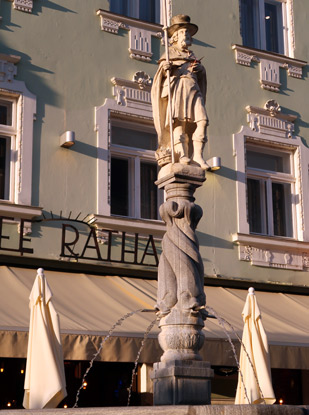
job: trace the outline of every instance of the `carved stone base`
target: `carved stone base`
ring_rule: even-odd
[[[195,316],[190,312],[184,313],[174,308],[171,313],[161,319],[159,326],[161,330],[158,337],[159,343],[164,352],[160,360],[163,362],[169,361],[188,360],[203,360],[198,351],[202,348],[204,341],[204,335],[202,330],[204,326],[204,322],[199,312],[195,312]]]
[[[154,363],[154,370],[152,375],[154,391],[154,405],[203,405],[211,403],[211,379],[213,376],[213,371],[210,367],[210,363],[206,362],[175,360],[173,361]]]

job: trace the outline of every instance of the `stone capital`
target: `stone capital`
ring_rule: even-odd
[[[161,168],[158,175],[158,179],[156,183],[159,188],[163,188],[167,185],[171,183],[184,183],[191,184],[195,186],[195,188],[200,187],[206,179],[205,174],[205,170],[201,169],[199,165],[187,165],[179,163],[174,164],[170,163]]]

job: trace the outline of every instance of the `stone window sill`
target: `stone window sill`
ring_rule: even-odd
[[[115,13],[101,9],[97,10],[97,15],[103,18],[111,20],[119,23],[119,27],[123,27],[125,28],[129,26],[134,26],[142,29],[149,30],[153,32],[161,32],[162,30],[162,25],[155,23],[145,21],[131,17],[127,17],[127,16]]]
[[[279,92],[281,86],[280,79],[280,68],[286,68],[289,76],[300,79],[303,77],[303,69],[307,64],[307,62],[302,60],[291,58],[287,56],[275,53],[252,48],[245,47],[240,45],[235,44],[231,46],[235,53],[235,57],[236,63],[246,66],[251,66],[251,62],[256,62],[260,63],[260,81],[262,89],[270,90],[274,92]]]
[[[39,207],[31,206],[16,204],[5,201],[0,201],[0,216],[3,216],[16,219],[21,218],[26,220],[30,220],[41,215],[42,213],[43,208]]]
[[[162,39],[162,25],[148,22],[103,10],[97,10],[97,14],[100,18],[101,31],[118,34],[120,28],[129,31],[129,49],[130,58],[146,62],[151,62],[153,54],[152,49],[152,36]]]
[[[239,247],[239,259],[245,261],[249,261],[252,265],[277,268],[291,269],[303,271],[309,269],[309,242],[301,241],[290,238],[274,237],[237,233],[232,235],[232,239]]]
[[[90,218],[89,223],[95,225],[98,230],[111,230],[123,232],[134,233],[138,233],[142,235],[151,235],[157,238],[161,239],[165,233],[166,229],[165,225],[163,221],[157,220],[138,219],[121,217],[113,216],[106,216],[94,214]]]

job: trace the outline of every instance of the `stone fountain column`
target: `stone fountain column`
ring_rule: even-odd
[[[166,202],[161,205],[160,214],[166,225],[167,229],[162,241],[162,250],[158,270],[158,284],[157,313],[160,320],[159,326],[161,330],[159,337],[159,343],[164,352],[160,362],[154,364],[153,378],[154,394],[154,405],[166,405],[193,404],[197,405],[210,404],[211,382],[213,371],[210,367],[210,363],[203,361],[199,353],[204,341],[204,336],[202,331],[207,314],[205,309],[206,299],[204,291],[204,273],[203,264],[199,251],[199,245],[195,232],[197,225],[203,214],[202,209],[194,203],[194,191],[205,182],[205,171],[198,166],[176,163],[167,165],[161,168],[157,182],[158,188],[164,188],[166,193]]]
[[[165,190],[166,201],[160,208],[160,215],[165,222],[167,229],[162,242],[162,250],[158,270],[158,285],[157,314],[160,320],[159,342],[164,352],[160,362],[154,364],[153,378],[154,384],[154,405],[200,404],[210,404],[210,379],[213,373],[208,362],[203,362],[199,352],[205,340],[202,331],[207,314],[205,309],[206,299],[204,291],[204,271],[195,230],[202,215],[202,209],[193,203],[195,190],[205,182],[205,172],[209,167],[203,158],[203,150],[207,140],[207,127],[209,122],[205,106],[207,85],[206,70],[202,63],[189,48],[192,44],[192,37],[198,32],[198,26],[191,22],[189,15],[176,15],[171,18],[171,24],[167,28],[167,18],[164,25],[165,41],[165,52],[159,60],[159,66],[153,80],[151,94],[154,123],[158,137],[157,161],[161,168],[158,177],[157,185]],[[167,17],[166,9],[163,14]]]

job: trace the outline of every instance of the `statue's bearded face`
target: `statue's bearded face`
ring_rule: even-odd
[[[186,50],[192,43],[192,38],[187,28],[180,28],[177,32],[177,45],[180,50]]]

